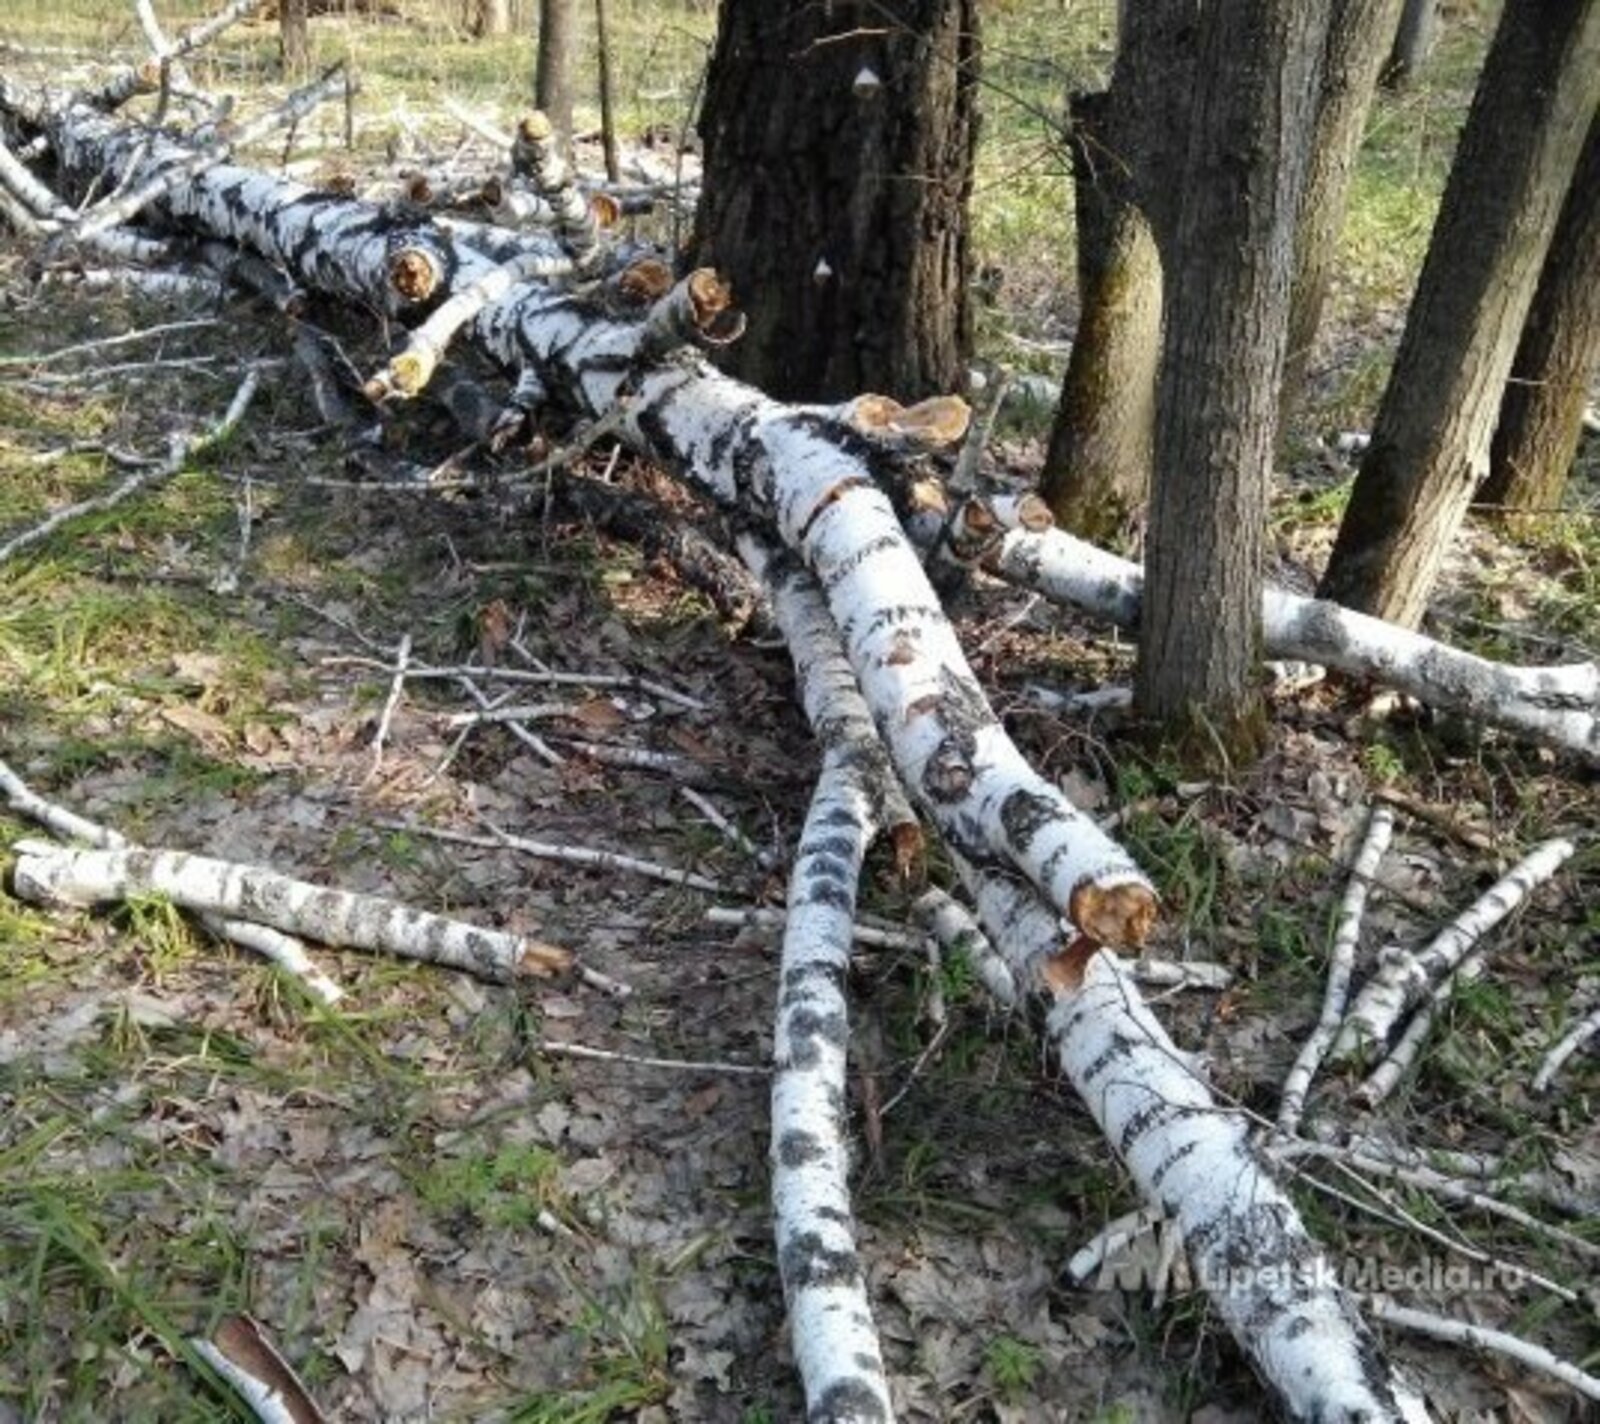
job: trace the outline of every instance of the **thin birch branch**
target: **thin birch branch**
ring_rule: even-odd
[[[181,61],[174,53],[174,47],[167,38],[154,10],[152,0],[134,0],[135,14],[156,61],[171,74],[172,78],[185,87],[192,87],[192,81]]]
[[[1532,1090],[1539,1095],[1547,1092],[1565,1063],[1600,1033],[1600,1005],[1581,1020],[1548,1051],[1532,1082]]]
[[[1278,1119],[1278,1132],[1291,1136],[1297,1132],[1307,1096],[1316,1073],[1338,1033],[1343,1019],[1368,892],[1392,837],[1394,818],[1390,811],[1380,806],[1370,813],[1365,836],[1351,868],[1350,878],[1341,903],[1329,958],[1329,972],[1319,1020],[1302,1047],[1284,1085]]]
[[[1391,1179],[1436,1195],[1460,1206],[1513,1223],[1532,1234],[1545,1236],[1570,1253],[1600,1262],[1600,1247],[1552,1223],[1544,1221],[1521,1208],[1426,1166],[1399,1164],[1365,1154],[1358,1149],[1311,1142],[1285,1144],[1286,1156],[1334,1159],[1356,1171]]]
[[[458,680],[464,677],[490,682],[497,681],[552,686],[573,686],[597,691],[609,689],[640,692],[694,712],[709,710],[704,702],[663,684],[632,675],[535,668],[488,667],[470,664],[453,666],[414,666],[408,672],[408,680]],[[325,666],[356,665],[393,673],[393,664],[379,659],[356,655],[333,655],[320,660]]]
[[[134,494],[151,487],[178,473],[188,461],[204,453],[226,439],[242,419],[259,387],[261,372],[253,365],[246,373],[223,417],[207,431],[197,436],[170,436],[168,456],[157,465],[135,470],[109,492],[60,508],[38,524],[13,536],[0,546],[0,564],[40,542],[68,523],[87,514],[109,511]]]
[[[302,983],[311,995],[325,1005],[332,1006],[345,998],[345,991],[310,958],[303,940],[294,935],[253,921],[203,913],[200,918],[206,929],[216,936],[262,957]]]
[[[777,935],[783,933],[787,920],[786,910],[768,906],[737,908],[719,906],[708,909],[703,918],[705,923],[721,926],[753,929],[763,933]],[[926,936],[857,921],[852,932],[854,942],[871,947],[921,954],[925,949]]]
[[[103,849],[119,849],[128,844],[125,838],[115,830],[84,817],[39,795],[4,761],[0,759],[0,792],[4,793],[8,807],[17,814],[41,826],[55,836]]]
[[[236,150],[276,130],[296,124],[324,102],[347,93],[348,79],[341,64],[317,81],[290,94],[281,104],[239,127],[226,140],[156,166],[155,174],[137,187],[88,209],[68,230],[67,237],[83,241],[126,222],[198,174],[224,163]]]
[[[1423,948],[1414,953],[1393,945],[1381,956],[1377,970],[1359,992],[1330,1053],[1335,1060],[1354,1058],[1389,1040],[1398,1021],[1441,985],[1478,945],[1481,940],[1547,880],[1575,853],[1575,845],[1563,838],[1540,844]]]
[[[548,1056],[613,1063],[660,1070],[713,1073],[737,1076],[768,1077],[774,1071],[765,1064],[745,1064],[716,1060],[688,1060],[647,1056],[595,1048],[568,1042],[545,1040],[539,1044],[539,1051]]]
[[[632,873],[666,883],[718,894],[725,892],[720,883],[708,877],[618,852],[539,841],[506,832],[488,822],[483,822],[490,834],[476,834],[404,821],[380,821],[380,826],[445,842],[487,848],[511,848],[532,858],[564,863],[597,870]]]
[[[18,895],[35,903],[91,905],[123,901],[141,894],[160,894],[182,908],[227,919],[245,919],[329,945],[384,953],[461,970],[500,984],[525,975],[547,976],[569,968],[569,951],[519,935],[477,927],[402,905],[382,897],[326,888],[268,869],[173,851],[72,849],[26,838],[13,848],[18,856],[13,874]]]
[[[946,892],[935,887],[925,892],[912,906],[912,917],[949,953],[957,954],[969,964],[986,990],[1004,1009],[1014,1009],[1021,1000],[1014,975],[969,911]]]
[[[1375,1318],[1387,1324],[1438,1340],[1501,1356],[1536,1372],[1558,1380],[1585,1398],[1600,1401],[1600,1380],[1542,1347],[1500,1330],[1456,1320],[1396,1304],[1385,1297],[1376,1297],[1368,1304]]]
[[[565,758],[546,742],[528,729],[519,718],[505,723],[509,732],[549,765],[560,766],[565,765]],[[456,672],[454,678],[478,705],[480,716],[488,717],[495,709],[489,698],[471,677],[462,672]],[[480,674],[489,671],[485,669],[472,669]],[[425,675],[414,672],[413,676]]]
[[[765,870],[775,869],[779,858],[755,844],[737,825],[720,811],[711,800],[692,787],[684,785],[679,787],[680,794],[716,829],[734,846],[752,859]]]
[[[409,665],[412,645],[412,636],[408,631],[402,637],[396,649],[394,675],[373,738],[373,763],[368,775],[369,780],[381,770],[385,745],[392,720],[402,699],[407,670]]]

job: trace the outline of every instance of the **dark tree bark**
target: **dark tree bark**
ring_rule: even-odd
[[[1600,363],[1600,116],[1591,122],[1584,150],[1561,211],[1503,397],[1491,449],[1489,477],[1478,497],[1484,503],[1525,510],[1554,508],[1559,504],[1582,431],[1582,418],[1590,382]]]
[[[1118,60],[1107,91],[1072,96],[1072,155],[1077,226],[1079,320],[1042,474],[1041,491],[1061,525],[1093,540],[1116,536],[1143,507],[1148,493],[1162,314],[1161,264],[1150,224],[1167,194],[1175,134],[1173,106],[1188,88],[1188,77],[1173,73],[1188,57],[1141,53],[1154,31],[1131,14],[1120,30]]]
[[[782,398],[823,399],[876,391],[909,401],[963,386],[971,342],[967,208],[975,147],[978,46],[977,0],[724,0],[700,124],[705,146],[704,191],[696,222],[695,261],[715,266],[730,278],[750,323],[745,337],[728,351],[727,369]]]
[[[548,116],[565,149],[570,149],[573,128],[572,53],[575,18],[574,0],[541,0],[535,80],[535,104]]]
[[[1334,0],[1320,66],[1317,115],[1296,229],[1295,273],[1290,312],[1289,341],[1280,407],[1280,428],[1301,398],[1307,366],[1320,323],[1333,262],[1346,211],[1350,183],[1379,74],[1403,0]]]
[[[1432,52],[1438,38],[1440,14],[1440,0],[1406,0],[1397,29],[1393,30],[1393,43],[1382,71],[1382,81],[1387,88],[1402,89],[1418,74]]]
[[[308,0],[280,0],[280,58],[283,69],[290,73],[303,71],[309,63],[308,14]]]
[[[1147,7],[1156,14],[1133,23],[1160,26],[1160,49],[1194,66],[1187,113],[1180,127],[1183,161],[1166,176],[1173,192],[1172,215],[1154,223],[1165,279],[1165,315],[1146,564],[1147,578],[1135,688],[1138,708],[1162,722],[1182,750],[1204,761],[1236,764],[1254,755],[1266,728],[1254,671],[1259,657],[1264,527],[1284,356],[1296,217],[1315,114],[1315,74],[1327,23],[1326,12],[1297,0],[1199,0],[1185,6]]]
[[[1593,0],[1507,0],[1463,132],[1399,350],[1367,451],[1320,590],[1321,595],[1409,627],[1418,623],[1449,543],[1487,469],[1491,432],[1548,246],[1600,94],[1600,4]]]
[[[612,62],[606,0],[595,0],[595,15],[602,139],[605,168],[608,182],[617,183],[621,176],[615,122]]]

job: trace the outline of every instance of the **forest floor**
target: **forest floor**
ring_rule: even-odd
[[[247,1419],[232,1398],[183,1364],[182,1339],[248,1309],[339,1421],[778,1421],[799,1417],[766,1201],[766,1080],[771,1027],[776,949],[768,935],[707,925],[709,906],[782,905],[785,884],[704,821],[673,778],[574,754],[575,740],[670,753],[759,847],[788,855],[818,766],[783,649],[729,628],[667,569],[524,498],[360,490],[318,420],[278,316],[249,308],[192,312],[29,284],[23,249],[0,249],[0,538],[119,477],[103,447],[151,452],[220,415],[248,362],[263,363],[263,391],[235,437],[148,495],[71,525],[0,570],[0,754],[43,792],[148,844],[228,856],[557,941],[635,990],[625,1001],[568,982],[502,987],[352,953],[319,956],[349,996],[332,1010],[154,901],[98,914],[45,914],[0,893],[0,1421]],[[1021,746],[1082,805],[1109,816],[1164,896],[1156,953],[1227,963],[1234,988],[1167,996],[1159,1009],[1180,1044],[1205,1053],[1219,1091],[1266,1115],[1317,1008],[1342,865],[1376,795],[1399,798],[1401,822],[1364,943],[1422,941],[1536,841],[1565,834],[1579,854],[1499,935],[1491,971],[1451,1005],[1419,1070],[1368,1124],[1423,1148],[1492,1151],[1600,1201],[1600,1074],[1593,1054],[1575,1059],[1547,1098],[1528,1087],[1545,1049],[1600,997],[1600,812],[1593,774],[1566,759],[1415,710],[1372,715],[1369,690],[1339,682],[1276,698],[1270,753],[1231,779],[1189,781],[1130,726],[1043,712],[1027,691],[1126,682],[1133,650],[1113,633],[988,584],[956,608],[964,645]],[[1219,1422],[1260,1418],[1260,1393],[1200,1294],[1067,1286],[1066,1257],[1137,1198],[1105,1141],[1041,1055],[1029,1016],[998,1017],[957,964],[941,973],[949,1027],[930,1055],[928,965],[910,952],[862,950],[852,980],[861,1245],[902,1417],[912,1420]],[[1385,104],[1362,170],[1334,322],[1274,510],[1278,577],[1304,585],[1329,542],[1353,470],[1317,440],[1371,419],[1482,30],[1460,21],[1428,89]],[[1067,190],[1034,111],[1106,59],[1093,7],[1076,8],[1064,59],[1039,68],[1057,6],[1015,3],[994,12],[997,91],[977,214],[984,261],[1004,276],[983,321],[987,357],[1018,370],[1054,371],[1073,316],[1053,247]],[[1502,1280],[1464,1291],[1436,1275],[1455,1261],[1422,1228],[1592,1292],[1595,1272],[1566,1246],[1405,1190],[1307,1170],[1295,1194],[1336,1262],[1413,1270],[1402,1299],[1536,1336],[1592,1370],[1600,1353],[1593,1315]],[[1464,534],[1434,611],[1441,637],[1515,661],[1564,661],[1600,651],[1600,457],[1590,445],[1564,513]],[[368,85],[358,165],[438,115],[439,84],[506,120],[530,63],[525,40],[481,47],[406,26],[314,21],[319,58],[353,50]],[[581,686],[537,691],[567,711],[536,726],[567,758],[553,768],[501,727],[455,728],[469,698],[455,683],[408,681],[380,755],[374,745],[397,645],[409,636],[415,663],[484,662],[643,678],[682,695]],[[708,19],[703,7],[614,5],[625,48],[625,133],[681,130]],[[1576,1420],[1580,1407],[1533,1376],[1389,1333],[1385,1343],[1459,1419]],[[717,894],[429,838],[483,822],[546,841],[623,851],[716,880]],[[22,5],[0,36],[136,51],[136,33],[99,0],[80,18]],[[269,30],[226,43],[204,76],[247,93],[268,78]],[[989,454],[1019,476],[1038,465],[1040,416],[1020,408]],[[864,892],[869,913],[903,923],[911,896],[875,858]],[[424,409],[407,415],[408,458],[431,462],[454,448]],[[666,480],[601,442],[586,461],[668,496]],[[180,321],[136,346],[38,358],[85,342]],[[562,1044],[679,1062],[675,1068],[563,1057]],[[1360,1121],[1335,1074],[1320,1108],[1333,1121]],[[0,870],[30,825],[0,813]],[[1565,1226],[1600,1244],[1600,1212]],[[242,504],[253,534],[238,570]]]

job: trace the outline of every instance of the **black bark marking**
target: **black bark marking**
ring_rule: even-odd
[[[778,1146],[778,1155],[781,1165],[790,1169],[799,1169],[825,1157],[825,1150],[814,1134],[798,1129],[793,1129],[782,1134]]]
[[[828,1387],[808,1411],[808,1424],[887,1424],[889,1417],[877,1392],[867,1381],[847,1378],[835,1382]],[[857,1358],[858,1367],[873,1373],[879,1368],[876,1360]]]
[[[1039,830],[1057,820],[1060,815],[1060,808],[1052,798],[1027,787],[1012,792],[1003,802],[1000,811],[1000,818],[1010,844],[1020,853],[1025,853]]]
[[[835,1249],[825,1245],[820,1234],[813,1231],[799,1232],[787,1242],[780,1252],[780,1269],[786,1288],[791,1292],[811,1288],[853,1284],[860,1276],[859,1260],[854,1249]]]

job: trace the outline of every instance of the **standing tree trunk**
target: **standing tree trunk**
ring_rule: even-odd
[[[1327,25],[1326,12],[1297,0],[1203,0],[1183,7],[1152,7],[1166,53],[1193,56],[1194,74],[1181,140],[1182,162],[1165,175],[1174,191],[1172,219],[1155,224],[1165,281],[1165,316],[1147,557],[1147,578],[1136,679],[1136,705],[1163,723],[1186,752],[1216,765],[1253,757],[1266,730],[1255,671],[1259,656],[1264,528],[1285,349],[1295,223],[1315,116],[1315,73]]]
[[[572,49],[574,25],[574,0],[541,0],[535,80],[535,106],[547,115],[560,139],[563,150],[570,150],[573,128],[572,69]]]
[[[283,70],[287,73],[303,72],[309,62],[308,18],[308,0],[280,0],[280,58]]]
[[[1600,4],[1595,0],[1507,0],[1463,132],[1399,350],[1367,451],[1320,590],[1322,596],[1409,627],[1418,623],[1449,543],[1487,470],[1491,432],[1557,217],[1600,95]]]
[[[1318,108],[1295,235],[1295,274],[1290,311],[1288,347],[1280,408],[1280,429],[1302,396],[1308,362],[1319,326],[1338,241],[1344,220],[1350,183],[1381,66],[1393,35],[1402,0],[1334,0],[1320,66]]]
[[[511,30],[511,9],[510,0],[475,0],[470,28],[475,38],[506,36]]]
[[[1397,89],[1405,87],[1420,71],[1437,42],[1440,13],[1440,0],[1406,0],[1400,17],[1398,29],[1393,31],[1393,44],[1383,68],[1382,81],[1386,87]]]
[[[1167,124],[1169,103],[1186,87],[1178,81],[1163,85],[1179,55],[1163,63],[1138,51],[1150,28],[1131,16],[1120,32],[1117,64],[1106,92],[1073,95],[1071,144],[1077,223],[1079,319],[1041,478],[1041,492],[1061,525],[1095,541],[1115,537],[1142,508],[1148,494],[1162,318],[1161,264],[1151,226],[1151,208],[1160,202],[1163,185],[1147,183],[1149,175],[1169,172],[1161,157],[1175,130]]]
[[[602,141],[606,175],[609,182],[617,183],[621,176],[615,125],[615,112],[610,34],[605,0],[595,0],[596,46],[597,50]]]
[[[782,398],[825,399],[874,390],[908,401],[963,386],[970,345],[968,207],[977,127],[978,0],[724,0],[699,128],[705,143],[704,185],[696,225],[695,261],[715,266],[731,280],[749,320],[746,336],[726,354],[730,371]]]
[[[1597,112],[1561,212],[1505,390],[1490,455],[1490,474],[1478,498],[1484,503],[1525,510],[1557,507],[1580,439],[1589,382],[1600,363],[1600,116]]]

